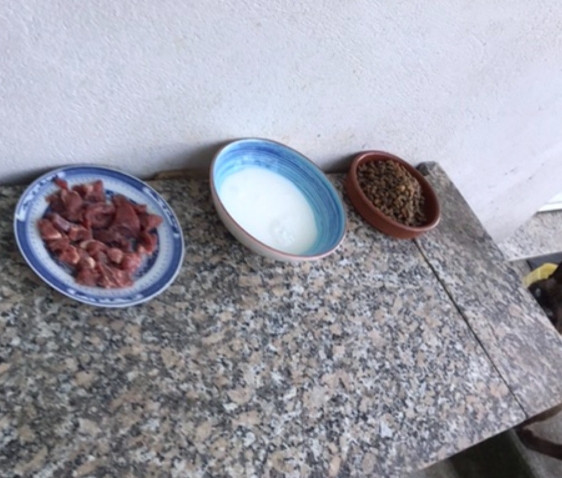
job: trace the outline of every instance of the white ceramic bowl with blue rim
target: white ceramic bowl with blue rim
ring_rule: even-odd
[[[298,152],[282,144],[267,139],[249,138],[234,141],[220,149],[213,159],[210,169],[210,184],[213,202],[220,218],[230,232],[243,244],[254,252],[276,260],[289,261],[302,261],[319,259],[330,254],[341,244],[346,232],[346,214],[339,194],[323,172],[311,161]]]
[[[28,264],[41,279],[58,291],[76,300],[90,305],[104,307],[127,307],[147,301],[162,292],[173,282],[180,270],[184,254],[184,244],[182,230],[173,211],[164,199],[152,188],[137,178],[114,169],[92,165],[77,165],[64,167],[52,171],[35,180],[25,191],[17,204],[14,217],[14,229],[16,241],[21,252]],[[141,267],[134,275],[134,284],[129,287],[113,289],[86,286],[76,283],[68,268],[59,262],[47,249],[40,235],[37,225],[38,220],[44,216],[48,208],[46,197],[59,189],[53,181],[57,177],[64,179],[70,186],[102,180],[107,194],[121,194],[134,202],[147,205],[147,210],[151,213],[160,215],[163,219],[162,224],[157,228],[158,244],[154,253],[145,259]]]

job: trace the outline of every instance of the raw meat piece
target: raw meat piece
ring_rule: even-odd
[[[49,219],[43,218],[38,221],[38,226],[42,240],[49,241],[62,238],[61,232],[57,230],[53,224]]]
[[[63,190],[68,190],[68,185],[67,181],[61,178],[57,177],[55,177],[54,180],[53,180],[56,185]]]
[[[59,214],[55,212],[56,213],[51,213],[47,215],[47,217],[59,231],[64,232],[68,232],[73,225],[74,224],[70,222],[65,219]]]
[[[126,253],[123,258],[120,264],[120,268],[130,273],[134,273],[140,266],[142,262],[142,256],[137,253]]]
[[[79,263],[88,264],[95,263],[95,262],[91,256],[86,250],[81,248],[82,247],[76,247],[78,253],[80,257],[80,259]]]
[[[88,254],[92,256],[97,253],[101,251],[105,251],[108,247],[102,242],[94,239],[90,239],[80,243],[80,248],[86,250]]]
[[[72,187],[72,190],[77,192],[81,196],[84,201],[95,203],[105,203],[106,200],[105,191],[103,187],[103,182],[100,180],[98,180],[93,183],[80,184]]]
[[[91,230],[84,227],[80,225],[72,225],[68,232],[68,236],[70,240],[74,242],[87,240],[92,238],[92,234]]]
[[[70,191],[63,189],[60,193],[60,197],[64,205],[65,209],[64,211],[61,211],[61,215],[70,221],[76,222],[80,222],[82,218],[82,207],[84,202],[80,196],[76,191]]]
[[[69,265],[75,265],[80,261],[80,256],[76,247],[69,245],[58,255],[58,259],[62,262]]]
[[[111,247],[119,247],[126,251],[130,250],[130,243],[129,239],[119,232],[114,230],[111,228],[109,229],[102,229],[94,231],[94,238],[99,241]]]
[[[155,229],[162,223],[163,219],[159,215],[151,214],[144,214],[139,216],[140,218],[141,229],[149,232]]]
[[[98,280],[100,275],[96,268],[84,267],[79,268],[75,278],[77,282],[83,285],[90,286],[94,287],[98,285]]]
[[[88,205],[87,205],[83,213],[84,222],[90,227],[94,229],[107,228],[113,222],[115,211],[115,205],[108,203],[93,203]]]
[[[124,271],[108,265],[102,262],[98,262],[96,266],[96,270],[100,273],[100,277],[98,280],[98,284],[102,287],[108,288],[123,287],[129,286],[133,283],[132,279],[130,275],[127,271]]]
[[[79,254],[81,257],[77,265],[78,270],[79,269],[92,269],[95,267],[96,263],[95,259],[88,255],[83,256],[79,251],[86,252],[81,249],[78,249]]]
[[[157,238],[156,236],[145,231],[142,231],[139,236],[138,241],[137,252],[146,254],[150,255],[156,248],[157,242]]]
[[[65,235],[63,233],[61,238],[47,241],[47,247],[51,252],[55,253],[59,253],[63,251],[69,246],[71,245],[69,238]]]
[[[47,201],[50,205],[50,209],[51,211],[56,213],[60,213],[64,212],[65,208],[64,204],[60,196],[60,191],[50,195],[46,198]]]
[[[146,213],[147,211],[147,206],[144,204],[139,204],[130,202],[135,210],[139,216]]]
[[[125,253],[120,249],[115,247],[114,247],[107,249],[107,256],[111,262],[115,263],[116,264],[120,264],[122,261]]]
[[[110,227],[110,229],[120,233],[127,238],[136,238],[140,231],[140,220],[135,210],[130,202],[122,195],[117,195],[112,199],[116,209],[113,222]]]

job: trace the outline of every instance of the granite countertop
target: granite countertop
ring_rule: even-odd
[[[42,283],[27,266],[14,245],[11,217],[22,187],[0,187],[0,259],[3,265],[0,292],[0,476],[69,477],[127,477],[150,476],[197,477],[402,477],[405,473],[433,463],[512,426],[561,400],[561,375],[552,364],[562,363],[560,338],[537,307],[501,265],[485,272],[483,262],[498,261],[501,256],[438,165],[425,168],[443,202],[444,220],[437,230],[416,241],[399,241],[388,238],[366,225],[345,200],[349,229],[343,245],[332,255],[315,263],[283,264],[252,254],[232,238],[214,214],[206,181],[184,179],[151,182],[170,203],[184,228],[187,255],[178,278],[168,290],[151,302],[125,309],[98,309],[71,301]],[[452,218],[458,212],[471,216],[459,227]],[[330,176],[341,191],[343,176]]]

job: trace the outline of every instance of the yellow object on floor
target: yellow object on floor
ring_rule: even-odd
[[[545,263],[528,274],[523,278],[523,283],[525,287],[529,287],[533,283],[539,280],[545,279],[549,277],[556,269],[559,265],[552,263]]]

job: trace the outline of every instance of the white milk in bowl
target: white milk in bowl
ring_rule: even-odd
[[[250,234],[263,243],[271,247],[284,252],[294,254],[303,254],[315,241],[318,234],[312,209],[302,192],[289,180],[281,175],[260,167],[250,167],[234,173],[225,179],[218,193],[225,207],[234,220]]]

